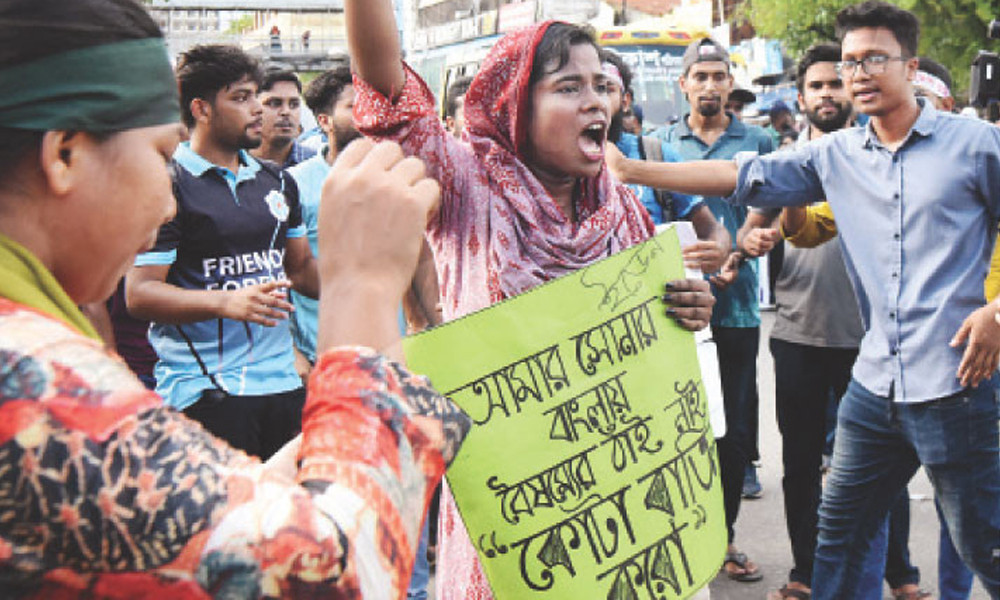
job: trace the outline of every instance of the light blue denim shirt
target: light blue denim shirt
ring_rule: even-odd
[[[843,130],[825,136],[797,150],[760,157],[738,156],[739,184],[730,201],[738,205],[771,206],[805,205],[826,197],[834,213],[844,247],[848,272],[858,294],[866,334],[852,376],[871,392],[903,402],[919,402],[947,396],[962,389],[956,373],[965,347],[951,348],[949,342],[970,313],[985,304],[983,288],[1000,212],[1000,128],[972,119],[939,112],[921,100],[922,111],[902,145],[894,153],[880,143],[871,126]]]
[[[684,161],[697,160],[730,159],[740,152],[747,151],[766,154],[773,150],[772,138],[760,127],[745,124],[729,113],[730,121],[729,126],[711,145],[707,144],[692,131],[688,124],[688,115],[665,130],[661,129],[656,133],[672,145]],[[760,323],[758,292],[757,259],[751,259],[743,264],[735,281],[724,290],[713,290],[717,301],[713,310],[711,322],[713,326],[740,328],[758,327]],[[737,237],[737,232],[746,220],[748,211],[745,207],[732,205],[717,197],[705,197],[704,201],[718,221],[727,229],[734,244]]]

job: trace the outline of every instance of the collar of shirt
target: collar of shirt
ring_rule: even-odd
[[[937,111],[933,106],[922,98],[917,98],[917,102],[921,109],[917,119],[912,126],[900,148],[908,144],[914,134],[920,135],[926,137],[932,135],[937,118]],[[864,148],[869,149],[874,147],[881,148],[885,148],[878,138],[873,126],[872,120],[869,120],[865,127]]]
[[[238,171],[235,175],[228,169],[215,164],[206,159],[191,149],[190,142],[182,142],[176,149],[173,158],[178,164],[193,175],[200,177],[210,170],[215,169],[228,178],[233,177],[237,183],[246,180],[253,179],[260,168],[259,163],[248,153],[244,150],[239,150],[239,158],[240,166]]]
[[[729,124],[721,137],[738,138],[746,137],[747,129],[746,125],[727,110],[726,114],[730,120]],[[691,113],[687,113],[676,125],[678,134],[683,138],[688,137],[698,138],[690,127],[688,121]]]

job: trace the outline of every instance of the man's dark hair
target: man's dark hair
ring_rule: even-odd
[[[546,75],[558,71],[566,65],[570,58],[570,53],[573,46],[588,44],[598,50],[592,28],[560,22],[556,22],[549,26],[535,50],[529,82],[529,86],[533,86]]]
[[[268,69],[264,74],[261,80],[258,92],[263,92],[270,91],[274,85],[280,82],[289,82],[294,84],[301,95],[302,87],[301,81],[294,71],[283,69]]]
[[[330,114],[344,89],[354,83],[349,65],[341,65],[320,74],[308,85],[303,95],[305,101],[310,110],[315,114]]]
[[[836,19],[836,36],[842,42],[847,33],[860,28],[885,28],[890,30],[901,47],[905,58],[910,58],[916,56],[919,40],[920,30],[919,21],[913,13],[880,0],[867,0],[862,3],[849,6],[838,12]]]
[[[196,45],[180,55],[175,72],[179,86],[182,120],[189,128],[194,126],[195,120],[190,109],[191,100],[198,99],[213,102],[219,91],[245,78],[259,84],[263,78],[259,63],[236,45]]]
[[[614,66],[619,72],[621,76],[623,85],[622,93],[624,97],[625,92],[630,91],[633,75],[630,68],[619,53],[613,50],[602,48],[600,52],[600,59],[602,63],[607,62]]]
[[[925,57],[919,57],[919,63],[918,70],[931,74],[940,79],[947,87],[951,92],[952,86],[952,79],[950,73],[946,67],[940,63],[932,59]]]
[[[42,59],[48,56],[115,42],[163,37],[161,30],[141,5],[133,0],[4,0],[0,5],[0,68],[6,68]],[[27,157],[36,155],[44,132],[0,127],[0,180],[7,181]]]
[[[457,111],[457,100],[466,94],[474,78],[467,76],[460,76],[453,81],[449,86],[446,93],[445,112],[445,116],[454,118]]]
[[[838,63],[841,59],[841,47],[838,43],[832,42],[819,42],[809,47],[804,53],[798,63],[797,68],[797,77],[796,81],[799,92],[803,92],[805,84],[805,75],[809,68],[818,63]]]

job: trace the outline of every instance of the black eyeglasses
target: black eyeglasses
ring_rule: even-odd
[[[885,55],[870,55],[861,60],[847,60],[836,63],[836,70],[841,77],[849,76],[853,75],[859,65],[864,72],[869,75],[878,75],[885,72],[889,62],[894,60],[903,61],[910,60],[906,57],[902,56],[893,57]]]

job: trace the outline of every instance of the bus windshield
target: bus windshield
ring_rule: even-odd
[[[681,117],[687,110],[687,104],[678,84],[678,79],[682,73],[681,68],[682,57],[686,47],[682,45],[655,44],[641,45],[616,45],[611,48],[620,55],[633,71],[632,87],[634,91],[635,102],[641,106],[644,113],[644,126],[657,126],[665,124],[673,117]]]

